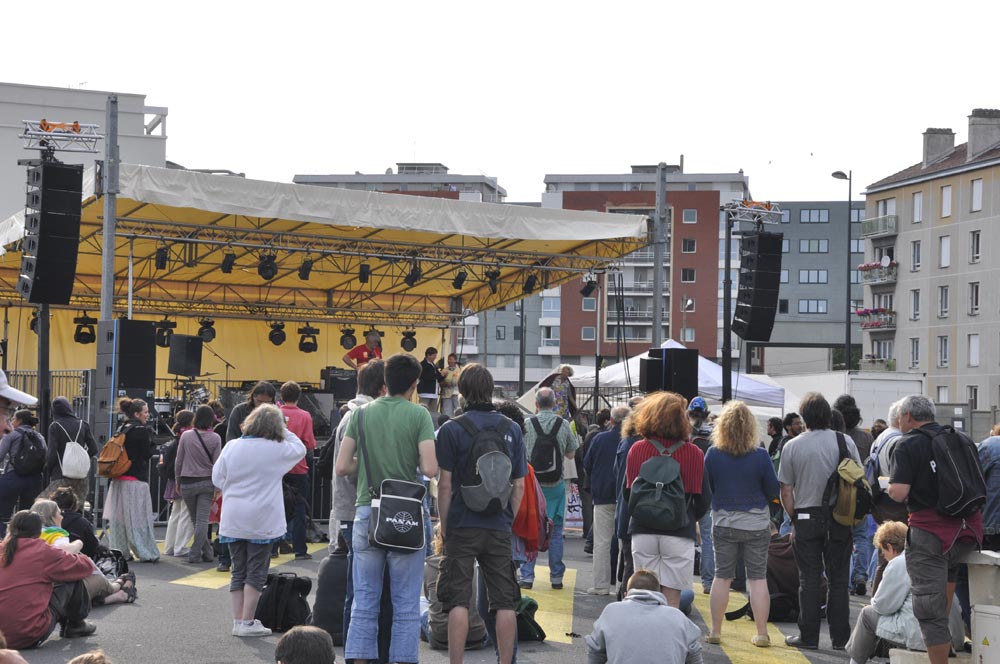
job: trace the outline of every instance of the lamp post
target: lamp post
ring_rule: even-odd
[[[849,372],[851,361],[851,268],[851,229],[852,195],[852,171],[849,170],[846,174],[842,171],[836,171],[831,174],[833,178],[848,181],[848,202],[846,232],[847,238],[847,253],[846,293],[845,338],[844,350],[845,354],[845,371]]]

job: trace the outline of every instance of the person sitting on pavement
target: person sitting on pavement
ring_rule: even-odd
[[[428,602],[428,608],[421,613],[421,639],[429,644],[432,649],[439,650],[448,649],[448,626],[449,614],[443,610],[443,605],[437,596],[438,580],[441,568],[443,543],[441,539],[440,527],[436,525],[433,546],[434,554],[425,559],[423,593]],[[468,619],[468,631],[465,643],[465,649],[480,649],[489,644],[485,622],[478,612],[470,611]],[[477,604],[477,584],[472,584],[471,589],[470,607]]]
[[[26,509],[12,515],[7,534],[0,544],[0,628],[6,636],[10,646],[16,649],[34,648],[42,644],[59,625],[60,636],[66,638],[87,636],[96,632],[96,626],[86,621],[91,607],[90,596],[83,582],[94,570],[93,562],[81,554],[69,554],[42,541],[42,518]]]
[[[275,658],[276,664],[332,664],[336,661],[333,640],[329,633],[317,627],[300,625],[289,629],[278,641],[275,651]]]
[[[679,610],[670,606],[659,590],[661,582],[652,571],[638,568],[628,581],[628,592],[623,601],[607,605],[595,622],[592,633],[585,638],[588,651],[588,664],[702,664],[701,630]]]

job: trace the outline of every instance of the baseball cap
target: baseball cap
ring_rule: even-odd
[[[708,409],[705,400],[699,396],[692,399],[689,405],[689,411],[693,411],[697,410],[706,411],[706,413]]]
[[[5,372],[0,369],[0,397],[4,397],[14,403],[29,406],[34,406],[39,402],[37,398],[10,386]]]

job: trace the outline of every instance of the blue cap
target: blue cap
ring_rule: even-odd
[[[708,409],[705,401],[702,397],[698,396],[691,400],[689,407],[689,411],[701,410],[707,412]]]

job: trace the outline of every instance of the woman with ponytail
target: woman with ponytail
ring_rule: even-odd
[[[110,486],[104,509],[104,518],[108,520],[110,548],[121,550],[127,557],[134,556],[143,562],[157,562],[160,554],[155,541],[151,495],[149,489],[149,461],[155,451],[151,433],[146,424],[149,416],[148,406],[143,400],[124,398],[119,403],[119,408],[126,417],[126,422],[118,429],[125,432],[124,449],[131,463],[130,468],[122,475],[110,481]]]

